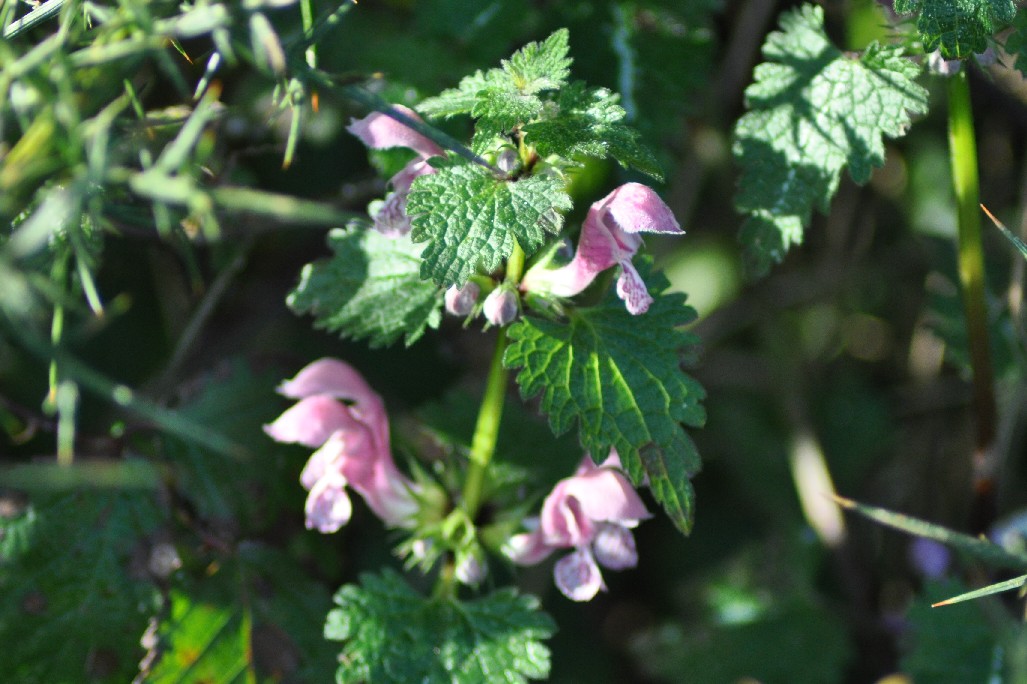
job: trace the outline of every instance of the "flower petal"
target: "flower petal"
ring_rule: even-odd
[[[582,475],[578,475],[565,480],[564,495],[575,499],[579,504],[583,515],[589,520],[599,522],[613,522],[633,526],[637,521],[651,517],[640,497],[622,472],[610,468],[600,467]]]
[[[306,527],[326,534],[335,532],[348,522],[352,513],[352,504],[345,490],[346,480],[341,475],[329,473],[316,482],[308,496],[305,507],[306,517]]]
[[[583,510],[581,502],[574,496],[571,487],[575,478],[571,477],[558,483],[544,501],[540,517],[540,527],[546,544],[553,547],[572,547],[588,545],[594,533],[594,527],[590,518]]]
[[[347,406],[327,395],[314,395],[302,399],[278,417],[274,422],[263,427],[264,431],[272,438],[280,442],[301,444],[313,448],[322,446],[334,432],[352,424],[355,420]]]
[[[406,147],[415,151],[424,158],[444,155],[444,150],[433,141],[393,118],[381,112],[374,112],[362,119],[353,119],[346,129],[357,137],[368,147],[375,149],[382,149],[394,147]],[[392,105],[394,109],[418,121],[423,120],[413,110],[401,105]]]
[[[520,565],[534,565],[550,555],[555,548],[545,543],[544,536],[541,528],[537,528],[531,532],[514,535],[507,540],[503,547],[504,554],[512,561]]]
[[[619,298],[625,302],[626,309],[633,315],[640,315],[645,313],[654,300],[648,292],[646,285],[639,274],[630,261],[626,261],[622,264],[622,271],[616,283],[616,292]]]
[[[599,564],[609,569],[618,570],[635,567],[638,561],[638,555],[633,535],[629,529],[620,525],[605,523],[599,526],[593,540],[592,549]]]
[[[684,233],[670,209],[650,187],[637,183],[627,183],[618,187],[600,202],[604,218],[609,218],[618,229],[627,233],[649,232],[654,233],[671,233],[680,234]],[[604,221],[609,225],[611,221]]]
[[[585,548],[579,548],[556,563],[554,567],[554,580],[559,590],[569,599],[580,602],[591,600],[600,590],[605,588],[601,573],[591,553]]]

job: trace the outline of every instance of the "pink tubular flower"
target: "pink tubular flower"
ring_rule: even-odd
[[[534,531],[513,536],[506,545],[506,553],[516,563],[527,565],[539,562],[557,548],[574,548],[573,552],[557,562],[554,568],[554,580],[560,591],[573,601],[586,601],[592,599],[604,585],[599,565],[616,571],[637,565],[637,553],[631,531],[641,520],[651,516],[621,470],[618,454],[611,449],[611,456],[599,467],[586,455],[574,476],[560,481],[544,501],[540,517],[529,521]]]
[[[645,314],[653,300],[631,260],[642,244],[639,232],[684,234],[669,208],[651,188],[637,183],[626,183],[592,205],[582,227],[577,252],[571,261],[561,268],[551,269],[542,264],[532,267],[524,276],[520,286],[527,291],[541,291],[564,297],[576,295],[585,289],[600,272],[614,265],[621,265],[621,271],[616,287],[617,294],[624,301],[629,312],[634,315]]]
[[[431,140],[382,112],[374,112],[362,119],[352,121],[346,129],[357,137],[367,146],[373,149],[384,149],[394,147],[406,147],[416,152],[417,156],[389,180],[393,190],[386,197],[374,217],[374,228],[388,237],[398,237],[410,231],[411,225],[406,212],[407,199],[412,183],[418,176],[430,174],[435,171],[426,161],[431,157],[444,155],[444,150]],[[420,122],[420,117],[412,110],[401,105],[393,105],[394,109]]]
[[[383,402],[353,367],[338,360],[326,358],[312,363],[278,388],[279,393],[299,401],[272,423],[264,426],[265,432],[278,442],[297,443],[317,449],[307,463],[300,477],[301,484],[309,491],[306,507],[306,527],[325,533],[335,532],[348,522],[352,509],[346,490],[347,485],[360,494],[374,513],[390,526],[402,527],[410,525],[412,514],[417,511],[416,485],[398,471],[391,456],[388,423]]]

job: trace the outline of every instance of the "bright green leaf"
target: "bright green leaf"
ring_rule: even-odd
[[[656,300],[642,317],[632,316],[612,291],[597,306],[575,310],[565,322],[526,317],[508,328],[511,342],[503,361],[508,368],[521,368],[516,378],[524,399],[541,394],[541,407],[556,434],[564,433],[577,421],[580,444],[598,461],[603,461],[611,448],[616,448],[626,471],[637,485],[647,474],[653,494],[683,533],[690,531],[694,496],[689,479],[700,469],[699,456],[681,423],[697,428],[706,421],[701,402],[706,393],[696,381],[681,370],[681,352],[697,340],[678,328],[696,318],[693,310],[685,305],[682,294],[660,294],[669,285],[663,275],[647,276],[644,262],[640,270]]]
[[[352,227],[334,230],[329,234],[328,243],[334,254],[331,258],[306,265],[302,271],[299,284],[288,296],[287,303],[296,313],[313,313],[317,325],[353,340],[368,339],[372,347],[387,346],[402,336],[407,347],[422,336],[426,328],[437,328],[440,322],[443,293],[438,287],[420,278],[422,245],[414,244],[408,236],[391,238],[374,231]]]
[[[528,255],[533,254],[547,238],[558,233],[563,223],[562,211],[570,210],[572,203],[559,179],[548,176],[535,176],[515,181],[497,179],[485,169],[475,165],[460,165],[442,168],[432,174],[419,177],[414,183],[408,201],[407,210],[414,226],[412,236],[415,242],[428,242],[422,255],[421,276],[432,280],[441,286],[462,285],[478,270],[491,273],[512,253],[515,240]]]
[[[480,682],[518,683],[547,677],[550,669],[549,650],[542,642],[556,630],[550,618],[539,610],[537,599],[505,589],[471,601],[427,598],[417,593],[395,572],[386,569],[379,575],[363,574],[360,585],[351,584],[342,587],[334,598],[339,607],[330,612],[325,627],[325,638],[344,642],[337,677],[339,683],[388,681],[417,682],[451,682],[455,684],[476,684]]]
[[[897,14],[918,14],[917,29],[926,52],[940,50],[944,59],[961,59],[986,50],[988,39],[1000,28],[1011,21],[1016,13],[1016,3],[1012,0],[895,0],[894,7]]]
[[[526,142],[535,146],[541,155],[558,155],[568,158],[578,155],[600,158],[613,157],[623,166],[637,169],[658,180],[662,180],[660,169],[651,151],[640,142],[638,132],[620,122],[625,118],[625,110],[618,104],[619,96],[604,88],[588,89],[580,82],[574,82],[561,90],[557,98],[558,116],[525,125]]]
[[[762,49],[767,61],[755,69],[755,82],[745,91],[748,111],[736,124],[733,154],[743,170],[734,204],[750,216],[740,232],[754,273],[766,272],[772,262],[780,261],[790,246],[801,242],[803,229],[814,207],[826,210],[846,165],[854,181],[865,184],[874,166],[884,165],[884,137],[901,137],[910,124],[910,114],[927,111],[927,91],[913,82],[920,67],[902,56],[900,50],[873,44],[858,58],[844,54],[831,44],[824,31],[822,8],[806,5],[781,17],[781,32],[770,33]]]

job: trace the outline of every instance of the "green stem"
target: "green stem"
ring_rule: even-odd
[[[995,438],[997,418],[992,366],[990,356],[985,283],[985,271],[980,224],[978,162],[969,88],[966,72],[962,71],[948,80],[950,161],[958,210],[958,264],[962,298],[966,321],[973,378],[974,402],[977,419],[977,437],[973,464],[977,485],[990,476],[987,472],[987,453]]]
[[[475,520],[481,501],[486,470],[494,454],[498,438],[499,427],[507,388],[508,372],[503,366],[502,361],[506,346],[506,329],[500,327],[490,368],[484,395],[473,435],[469,460],[469,468],[463,490],[463,506],[469,520]]]

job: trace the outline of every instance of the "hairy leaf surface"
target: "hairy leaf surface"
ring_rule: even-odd
[[[910,114],[927,111],[927,91],[912,81],[920,67],[903,57],[898,49],[872,44],[858,59],[842,53],[830,43],[823,29],[823,10],[807,5],[783,15],[780,32],[770,33],[762,49],[767,61],[755,69],[755,81],[745,92],[748,111],[736,124],[733,154],[743,170],[735,200],[736,208],[750,215],[740,232],[753,272],[764,273],[772,262],[781,261],[789,247],[800,242],[814,206],[826,211],[846,165],[856,183],[866,183],[873,168],[884,164],[884,137],[901,137],[910,124]]]
[[[699,456],[681,423],[698,428],[706,419],[701,403],[705,393],[701,386],[680,368],[680,352],[695,343],[695,337],[677,328],[695,319],[695,312],[684,304],[683,294],[659,294],[669,285],[662,275],[644,276],[655,299],[646,315],[631,316],[612,291],[597,306],[576,310],[566,322],[526,317],[509,328],[510,345],[503,360],[506,367],[521,368],[516,378],[523,398],[541,394],[541,407],[556,435],[564,432],[577,422],[580,443],[598,463],[605,459],[611,448],[616,448],[626,471],[637,485],[647,476],[654,495],[683,533],[691,529],[694,497],[689,478],[700,469]]]
[[[332,230],[327,241],[334,254],[331,258],[305,265],[298,284],[286,301],[296,313],[313,313],[317,326],[355,340],[368,339],[371,348],[390,345],[401,337],[408,347],[421,337],[427,328],[437,328],[440,322],[443,293],[438,287],[420,278],[422,245],[414,244],[409,236],[391,238],[374,231],[352,226],[346,229]]]
[[[512,589],[499,590],[481,598],[469,601],[427,598],[417,593],[395,572],[386,570],[379,574],[363,574],[360,585],[351,584],[342,587],[334,598],[339,607],[330,612],[325,627],[325,638],[344,642],[337,675],[338,682],[382,681],[475,683],[480,682],[518,683],[548,677],[550,665],[549,649],[541,642],[556,630],[550,618],[539,610],[538,601],[532,597],[519,595]]]

